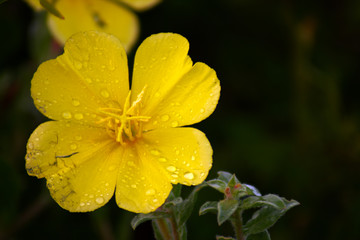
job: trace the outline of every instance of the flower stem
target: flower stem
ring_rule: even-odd
[[[233,215],[232,214],[231,220],[230,220],[234,230],[235,234],[237,240],[245,240],[245,236],[243,234],[242,227],[242,210],[238,209],[238,211],[237,209]]]
[[[180,240],[176,222],[175,221],[173,218],[161,218],[159,219],[153,219],[153,228],[156,240]]]

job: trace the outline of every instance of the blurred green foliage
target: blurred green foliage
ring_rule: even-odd
[[[165,0],[161,4],[149,11],[138,14],[143,25],[139,42],[151,34],[161,32],[176,32],[186,37],[190,43],[190,55],[194,61],[203,61],[216,70],[222,86],[220,102],[213,116],[196,126],[206,133],[214,149],[214,163],[209,178],[214,178],[219,170],[235,172],[240,181],[257,186],[265,194],[269,192],[297,200],[302,204],[285,215],[271,230],[272,239],[360,239],[360,233],[360,117],[360,20],[360,2],[356,0],[335,1],[285,0]],[[35,14],[22,0],[10,0],[0,4],[0,194],[0,239],[153,239],[151,225],[143,224],[133,231],[129,222],[134,215],[118,208],[113,199],[104,207],[94,212],[82,214],[74,214],[61,209],[50,197],[44,181],[28,176],[24,167],[25,144],[30,134],[45,118],[37,112],[30,96],[30,81],[39,64],[44,60],[55,57],[61,51],[51,38],[45,26],[43,14]],[[188,239],[214,239],[216,234],[228,235],[232,231],[230,225],[218,227],[215,216],[199,216],[195,210],[188,223]],[[220,200],[221,195],[205,189],[198,197],[198,208],[206,201]],[[134,50],[129,56],[131,64],[134,54]]]

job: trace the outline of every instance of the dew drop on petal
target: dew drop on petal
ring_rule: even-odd
[[[102,204],[104,201],[105,200],[101,197],[97,197],[99,198],[95,198],[97,199],[95,200],[97,204]]]
[[[81,207],[85,206],[85,203],[81,202],[80,205]]]
[[[35,148],[34,147],[33,143],[29,142],[28,144],[28,148],[31,149]]]
[[[83,114],[81,113],[76,113],[74,116],[75,119],[79,120],[83,119]]]
[[[172,127],[176,127],[180,124],[176,121],[175,121],[171,123],[171,124]]]
[[[188,172],[184,174],[184,178],[185,178],[189,180],[195,179],[194,178],[194,174],[190,172]]]
[[[175,172],[176,171],[176,167],[172,166],[168,166],[166,169],[170,172]]]
[[[87,81],[85,82],[92,83],[92,80],[89,78],[84,79]]]
[[[152,154],[156,156],[160,155],[160,152],[157,150],[152,150],[150,151],[151,153]]]
[[[154,198],[153,201],[154,203],[158,202],[158,199]]]
[[[169,120],[169,115],[163,115],[162,117],[161,115],[161,120],[164,121],[164,122]]]
[[[193,154],[191,157],[192,162],[193,161],[195,160],[195,156]]]
[[[133,185],[132,183],[131,188],[135,188],[134,189],[138,187],[134,184]]]
[[[174,174],[172,174],[171,177],[176,178],[178,178],[178,175]]]
[[[71,150],[76,150],[78,146],[76,145],[78,144],[71,144],[70,147]]]
[[[76,138],[75,139],[78,141],[79,141],[83,138],[79,135],[74,137]]]
[[[62,117],[63,115],[63,118],[67,119],[71,119],[72,118],[72,114],[69,112],[63,112]]]
[[[108,91],[107,90],[103,90],[102,89],[101,94],[104,98],[108,98],[110,95]]]
[[[80,104],[79,100],[73,99],[72,103],[74,107],[75,106],[79,106]]]
[[[78,61],[76,61],[75,64],[75,69],[76,67],[79,71],[82,67],[82,63]]]
[[[145,194],[148,196],[151,196],[155,194],[155,190],[153,189],[148,189]]]
[[[200,110],[200,113],[204,113],[205,111],[202,107]]]
[[[168,160],[165,158],[159,158],[158,160],[161,162],[166,162]]]

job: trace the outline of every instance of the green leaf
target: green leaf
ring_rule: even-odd
[[[173,193],[175,197],[181,197],[181,193],[182,185],[180,184],[175,184],[177,185],[173,185],[172,193]]]
[[[237,209],[239,205],[239,203],[237,199],[225,199],[220,201],[219,201],[217,205],[218,212],[217,219],[219,225],[220,225],[230,218],[232,215]]]
[[[64,19],[64,16],[55,8],[54,3],[51,3],[47,0],[40,0],[40,4],[48,11],[52,14],[61,19]]]
[[[239,183],[239,182],[235,176],[235,174],[233,174],[228,183],[227,186],[231,188],[231,189],[234,188],[235,185]]]
[[[180,203],[176,205],[175,204],[174,210],[175,210],[174,214],[177,225],[179,228],[183,226],[186,222],[190,216],[194,207],[196,200],[197,195],[200,190],[207,185],[203,184],[202,184],[197,186],[196,186],[193,191],[189,194],[188,198],[187,198]]]
[[[247,196],[246,198],[241,201],[240,206],[241,209],[245,210],[257,207],[259,207],[262,205],[259,205],[259,200],[262,198],[258,196]]]
[[[240,207],[240,208],[244,210],[252,208],[260,207],[265,206],[270,206],[276,208],[280,210],[286,207],[283,199],[280,197],[276,195],[272,194],[267,194],[269,195],[261,196],[250,196],[246,198],[241,202]]]
[[[235,238],[222,236],[216,236],[216,240],[237,240]]]
[[[276,208],[280,209],[284,209],[286,206],[282,198],[276,195],[272,194],[269,194],[261,197],[262,200],[260,201],[259,202],[270,205]]]
[[[248,235],[260,233],[266,230],[275,224],[279,218],[283,215],[290,209],[295,206],[299,204],[297,201],[292,200],[290,201],[284,200],[285,206],[286,207],[282,209],[278,209],[271,206],[265,206],[255,212],[252,217],[244,226],[243,230],[245,235],[249,236]]]
[[[218,202],[216,201],[210,201],[212,202],[208,201],[210,202],[206,202],[200,207],[199,214],[199,215],[203,215],[209,212],[213,213],[217,213],[218,210],[217,207]]]
[[[228,183],[232,177],[234,175],[224,171],[219,171],[218,174],[219,175],[218,179],[224,181],[226,183]]]
[[[260,233],[251,235],[246,238],[246,240],[271,240],[270,235],[267,230],[265,231],[264,231]]]
[[[218,179],[212,179],[214,180],[210,180],[206,182],[209,186],[223,193],[225,192],[225,189],[227,185],[228,184],[223,181]]]
[[[170,217],[170,214],[167,212],[157,211],[146,214],[139,214],[134,217],[131,222],[131,225],[134,230],[137,226],[146,221],[154,219],[165,218]]]
[[[261,194],[259,190],[255,187],[251,185],[247,184],[242,184],[247,187],[246,188],[246,189],[248,193],[248,195],[252,195],[261,196]]]

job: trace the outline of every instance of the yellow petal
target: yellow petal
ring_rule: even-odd
[[[146,90],[143,101],[143,114],[147,115],[153,111],[175,85],[192,67],[192,62],[188,55],[189,45],[188,41],[180,35],[171,33],[160,33],[148,37],[139,47],[135,55],[132,88],[132,100],[134,101],[136,97],[144,88],[146,85]]]
[[[201,183],[205,180],[212,165],[212,149],[209,142],[204,133],[194,128],[168,128],[164,129],[157,129],[144,134],[139,147],[146,156],[149,162],[151,162],[164,170],[165,174],[173,184],[180,183],[186,185],[196,185]]]
[[[220,83],[216,75],[215,71],[203,63],[196,63],[190,71],[185,74],[167,94],[154,110],[149,114],[152,118],[144,124],[144,130],[156,128],[173,127],[189,125],[199,122],[208,117],[215,109],[219,99],[220,93]]]
[[[163,204],[168,196],[172,188],[170,182],[163,169],[152,163],[151,159],[148,158],[142,150],[138,148],[137,142],[135,145],[125,147],[124,153],[119,170],[115,196],[116,196],[116,201],[119,207],[123,208],[129,211],[140,213],[147,213],[155,210]]]
[[[113,196],[116,181],[118,164],[122,154],[122,148],[117,144],[101,129],[79,125],[75,123],[70,123],[62,121],[50,121],[41,125],[34,131],[29,140],[27,145],[26,168],[29,174],[40,178],[45,177],[47,180],[47,185],[54,200],[63,208],[73,212],[80,212],[91,211],[104,205]]]
[[[65,46],[65,53],[56,59],[48,61],[40,65],[32,80],[31,91],[32,96],[37,107],[43,114],[52,119],[78,121],[89,124],[94,124],[100,120],[97,117],[98,109],[111,106],[120,107],[115,104],[123,104],[128,92],[128,71],[126,54],[119,41],[114,37],[104,33],[92,31],[90,32],[78,33],[68,40]]]
[[[160,2],[162,0],[119,0],[122,2],[126,4],[139,11],[147,10],[148,9],[154,6]]]
[[[57,2],[56,7],[66,19],[62,20],[51,14],[48,15],[48,21],[50,29],[59,42],[63,43],[72,35],[78,32],[92,30],[104,31],[113,35],[120,39],[126,50],[128,50],[132,47],[136,40],[139,32],[139,25],[137,17],[135,14],[125,8],[113,3],[110,1],[89,0],[85,1],[62,0]]]

